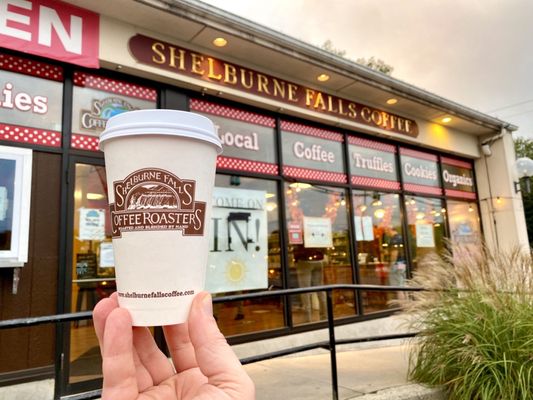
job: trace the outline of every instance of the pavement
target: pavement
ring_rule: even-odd
[[[409,382],[407,378],[409,344],[405,341],[388,341],[383,343],[356,345],[337,346],[338,398],[342,400],[354,399],[361,400],[445,400],[443,393],[437,389],[431,389]],[[256,400],[311,400],[332,399],[330,355],[327,350],[317,349],[314,350],[246,365],[245,369],[256,384]],[[0,388],[0,400],[51,400],[53,396],[53,379]]]
[[[338,396],[340,400],[356,399],[363,400],[445,400],[442,391],[415,384],[407,380],[409,346],[407,342],[397,342],[389,346],[369,348],[337,347]],[[332,399],[330,356],[328,350],[315,350],[311,352],[268,360],[246,365],[245,368],[255,383],[257,400],[269,400],[288,399],[295,400],[304,399],[309,400]]]

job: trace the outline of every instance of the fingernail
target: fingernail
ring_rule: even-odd
[[[212,299],[210,294],[209,293],[203,298],[202,302],[202,306],[204,311],[207,315],[212,316],[213,314]]]

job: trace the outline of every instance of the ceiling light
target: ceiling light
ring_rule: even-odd
[[[386,102],[387,104],[392,105],[396,104],[398,101],[398,99],[394,98],[389,98]]]
[[[443,123],[449,123],[452,119],[452,118],[447,116],[447,117],[442,118],[441,121]]]
[[[228,42],[227,41],[225,38],[221,37],[218,37],[214,39],[212,43],[216,46],[218,47],[222,47],[226,46]]]
[[[330,78],[330,76],[324,73],[321,74],[317,76],[317,80],[321,82],[325,82],[329,80]]]

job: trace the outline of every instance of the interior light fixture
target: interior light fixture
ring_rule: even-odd
[[[276,194],[272,193],[266,193],[265,196],[265,198],[272,198],[276,197]]]
[[[389,98],[386,102],[387,104],[392,105],[396,104],[398,101],[398,99],[394,98]]]
[[[441,119],[442,124],[443,123],[448,123],[452,121],[452,118],[448,116],[447,116]]]
[[[473,212],[474,210],[473,206],[471,205],[473,204],[469,204],[468,212]]]
[[[502,202],[501,196],[500,198],[499,195],[496,199],[496,203],[499,204],[503,203]]]
[[[226,46],[228,42],[225,38],[221,37],[217,37],[211,42],[217,47],[224,47]]]
[[[371,204],[371,205],[375,207],[380,206],[382,205],[382,201],[380,199],[380,195],[378,194],[374,194],[373,196],[373,200]]]
[[[277,204],[273,202],[267,202],[266,205],[266,209],[269,213],[270,212],[276,209],[277,208]]]
[[[101,200],[105,198],[106,197],[102,194],[98,193],[87,193],[86,196],[87,199],[90,200]]]
[[[383,218],[385,214],[385,210],[383,209],[378,209],[374,212],[374,216],[378,219],[382,219]]]
[[[329,80],[330,78],[331,77],[327,74],[323,73],[319,75],[318,75],[316,79],[321,82],[325,82]]]
[[[290,184],[289,187],[295,189],[307,189],[311,187],[312,187],[312,185],[307,183],[295,182],[294,182]]]

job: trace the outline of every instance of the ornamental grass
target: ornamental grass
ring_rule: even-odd
[[[444,388],[450,400],[533,400],[533,268],[530,254],[517,250],[494,253],[485,248],[474,251],[465,249],[455,249],[455,257],[449,254],[424,260],[424,265],[419,267],[408,284],[417,287],[425,287],[428,291],[416,292],[400,302],[410,317],[410,326],[422,333],[414,339],[413,350],[410,355],[409,378],[420,383]]]

